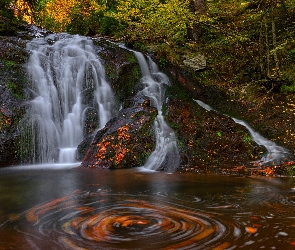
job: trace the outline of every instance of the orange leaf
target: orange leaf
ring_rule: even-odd
[[[246,231],[249,233],[253,234],[257,232],[257,228],[251,227],[246,227]]]

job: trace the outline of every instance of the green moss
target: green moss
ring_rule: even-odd
[[[216,133],[218,137],[222,137],[222,133],[220,131],[216,131]]]
[[[19,99],[23,99],[24,97],[24,92],[23,94],[22,86],[19,85],[21,84],[14,82],[16,81],[8,81],[7,80],[6,85],[9,89],[12,94]]]
[[[135,57],[133,53],[132,54],[130,53],[128,54],[127,55],[127,62],[132,63],[137,63],[137,59]]]
[[[166,67],[167,67],[169,63],[167,59],[163,56],[160,56],[158,60],[159,67],[162,69],[166,69]]]
[[[105,66],[105,71],[107,76],[112,80],[114,80],[116,76],[116,73],[114,69],[111,65],[107,64]]]
[[[187,100],[193,98],[192,93],[191,94],[188,90],[176,83],[172,83],[171,86],[168,87],[166,91],[166,96],[169,96],[169,98],[174,99]]]
[[[126,99],[130,98],[130,97],[134,96],[135,92],[135,87],[138,82],[139,82],[141,75],[140,69],[137,64],[128,64],[121,68],[117,82],[115,87],[116,95],[118,96],[120,103],[124,103]]]
[[[245,135],[244,135],[243,139],[244,143],[249,144],[251,144],[252,140],[251,136],[247,134]]]
[[[295,174],[295,165],[292,166],[288,169],[289,175],[293,177]]]
[[[144,46],[146,45],[138,41],[136,41],[133,45],[133,47],[134,49],[142,52],[145,53],[148,51],[146,46]]]
[[[15,61],[6,60],[2,60],[7,67],[11,69],[12,68],[16,67],[16,65],[17,65]]]
[[[138,166],[143,166],[146,162],[148,158],[151,154],[152,151],[151,150],[149,151],[145,151],[141,153],[137,154],[136,153],[136,157],[138,164]]]

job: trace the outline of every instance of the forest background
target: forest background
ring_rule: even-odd
[[[183,61],[183,58],[196,56],[201,54],[205,56],[207,70],[199,75],[205,84],[217,85],[236,97],[248,95],[249,85],[254,85],[270,93],[295,94],[295,0],[159,0],[14,0],[0,0],[0,35],[15,34],[23,23],[32,23],[50,31],[93,36],[105,36],[122,40],[136,49],[144,51],[151,48],[156,54],[160,65],[163,69],[168,63],[177,64]]]

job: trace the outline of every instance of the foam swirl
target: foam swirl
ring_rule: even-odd
[[[25,232],[30,226],[34,236],[26,234],[26,240],[43,249],[45,243],[56,249],[93,249],[94,245],[96,249],[195,249],[214,248],[223,249],[230,246],[229,237],[239,237],[240,233],[239,228],[230,223],[223,221],[220,215],[212,213],[208,214],[201,211],[194,210],[154,198],[150,201],[146,201],[144,195],[133,196],[121,194],[114,194],[94,192],[95,193],[87,193],[78,192],[71,195],[42,204],[27,211],[18,225],[18,232]],[[22,230],[25,226],[26,230]]]

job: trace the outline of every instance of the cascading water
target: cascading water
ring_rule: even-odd
[[[253,141],[254,141],[259,145],[263,146],[266,148],[267,152],[258,162],[260,164],[267,164],[273,162],[278,163],[284,160],[289,153],[286,149],[282,147],[277,145],[273,142],[265,138],[255,131],[245,122],[239,119],[233,117],[227,116],[232,119],[237,123],[243,126],[248,130]],[[209,111],[214,110],[212,111],[218,112],[208,105],[203,102],[199,100],[195,100],[200,106]]]
[[[76,148],[83,138],[83,127],[84,115],[87,109],[91,106],[95,108],[99,115],[99,128],[102,128],[111,117],[111,113],[114,102],[114,97],[111,88],[105,78],[105,73],[104,68],[99,59],[93,45],[92,40],[85,37],[62,34],[58,35],[54,34],[43,38],[37,38],[27,43],[27,48],[31,53],[30,58],[27,64],[27,70],[31,86],[32,101],[30,101],[30,108],[26,117],[26,123],[32,130],[31,134],[33,161],[35,163],[48,163],[53,162],[68,163],[75,162]],[[91,97],[88,96],[91,91]]]
[[[165,99],[165,85],[169,84],[169,80],[167,76],[163,73],[159,71],[157,65],[149,58],[148,63],[143,55],[139,52],[133,51],[139,63],[141,70],[142,74],[141,83],[144,85],[143,94],[149,98],[152,106],[157,108],[158,114],[155,120],[154,125],[155,132],[156,136],[156,149],[152,153],[145,164],[144,167],[151,170],[159,170],[165,168],[169,172],[174,172],[179,165],[180,161],[180,157],[177,145],[176,137],[172,129],[168,125],[165,121],[162,113],[162,109],[163,103]]]

